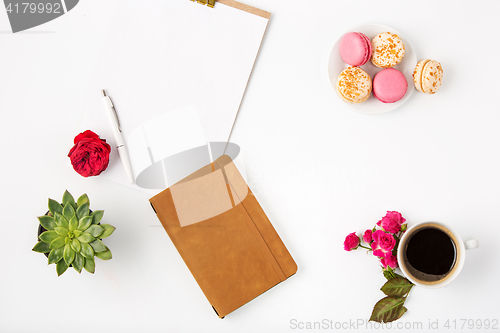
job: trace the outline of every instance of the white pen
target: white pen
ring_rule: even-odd
[[[127,176],[131,184],[135,183],[134,179],[129,156],[121,131],[119,120],[116,111],[112,102],[110,98],[103,88],[102,93],[103,98],[104,96],[104,101],[109,120],[111,124],[112,129],[118,153]]]

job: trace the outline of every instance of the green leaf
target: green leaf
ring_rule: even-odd
[[[103,216],[104,212],[103,210],[95,210],[97,211],[93,211],[91,215],[93,218],[92,224],[99,224]]]
[[[73,232],[73,231],[77,229],[79,222],[76,217],[77,216],[73,216],[69,221],[68,223],[69,225],[69,231]]]
[[[92,225],[87,229],[84,231],[93,235],[92,236],[96,237],[96,238],[100,236],[104,231],[105,229],[102,227],[98,225]]]
[[[55,249],[63,247],[65,244],[65,237],[58,237],[51,242],[49,246],[51,249]]]
[[[75,237],[79,237],[82,233],[83,232],[77,229],[73,231],[73,233]]]
[[[95,271],[95,261],[91,258],[85,258],[84,268],[88,271],[88,272],[93,274]]]
[[[65,205],[63,209],[63,214],[62,214],[68,222],[74,215],[75,217],[75,211],[73,207],[72,207],[69,203]]]
[[[80,251],[83,256],[88,259],[93,259],[95,254],[93,249],[90,245],[85,243],[81,243],[81,251]]]
[[[41,241],[45,242],[46,243],[50,243],[57,238],[60,237],[55,231],[51,230],[49,231],[43,232],[39,237]]]
[[[46,215],[38,217],[38,219],[41,225],[47,230],[53,230],[57,225],[55,222],[53,217]]]
[[[65,245],[70,244],[72,240],[68,235],[65,239]]]
[[[77,238],[80,242],[85,243],[89,243],[94,241],[96,239],[90,234],[85,232],[81,232],[83,233],[78,237]]]
[[[63,195],[62,202],[63,206],[66,206],[67,204],[71,205],[73,209],[76,209],[76,204],[74,199],[72,195],[66,190]]]
[[[89,203],[87,202],[78,207],[76,211],[76,215],[79,220],[84,217],[86,216],[90,216],[89,213]]]
[[[63,214],[62,213],[63,208],[60,203],[54,200],[49,198],[48,202],[48,206],[49,210],[53,217],[54,215],[55,217],[55,213]]]
[[[48,243],[42,242],[44,241],[39,241],[33,248],[32,250],[36,252],[43,253],[47,253],[51,251],[51,250]]]
[[[63,257],[63,254],[64,248],[60,247],[62,248],[53,249],[49,254],[48,259],[48,264],[56,263],[60,261]]]
[[[61,227],[55,227],[54,230],[57,234],[63,237],[66,237],[68,234],[68,229]]]
[[[88,197],[87,194],[82,194],[77,200],[77,207],[78,207],[84,204],[84,203],[88,203],[90,206],[90,202]]]
[[[62,227],[68,229],[69,229],[69,224],[65,217],[62,215],[58,213],[56,213],[54,217],[56,222],[57,226]]]
[[[393,278],[388,281],[382,286],[381,291],[388,296],[397,296],[401,297],[404,296],[409,293],[409,292],[414,285],[414,284],[405,278],[398,277],[394,277],[396,278]]]
[[[81,250],[81,243],[77,240],[79,239],[74,238],[73,240],[72,238],[71,246],[76,253],[79,253]]]
[[[80,274],[85,263],[85,259],[80,253],[76,253],[75,256],[75,258],[72,264],[75,270]]]
[[[92,222],[92,217],[90,216],[86,216],[82,218],[81,218],[78,225],[77,230],[83,231],[87,229],[90,226]]]
[[[94,250],[94,252],[98,253],[99,252],[103,252],[107,250],[107,248],[102,241],[97,239],[98,240],[96,240],[88,244],[91,245]]]
[[[391,322],[400,318],[408,310],[404,307],[405,297],[389,296],[382,299],[375,304],[372,314],[369,320],[381,323],[386,323]]]
[[[101,224],[100,226],[104,228],[104,232],[99,236],[100,239],[105,238],[111,235],[116,229],[115,227],[109,224]]]
[[[67,270],[68,266],[64,260],[61,260],[57,263],[56,270],[59,277],[61,275]]]
[[[102,260],[108,260],[112,258],[112,255],[110,250],[106,246],[106,251],[97,253],[95,253],[96,257],[97,257]]]
[[[68,266],[72,263],[75,257],[75,252],[68,243],[66,246],[65,244],[64,250],[63,257],[65,261]]]

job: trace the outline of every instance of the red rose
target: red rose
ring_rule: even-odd
[[[74,146],[69,152],[68,156],[75,171],[83,177],[96,176],[98,175],[107,168],[109,161],[109,155],[111,151],[111,148],[104,139],[100,139],[98,135],[91,131],[88,130],[76,136],[74,140]]]

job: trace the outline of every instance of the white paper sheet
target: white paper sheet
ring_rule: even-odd
[[[213,142],[227,142],[269,19],[220,3],[211,8],[186,0],[145,0],[141,1],[127,0],[123,5],[109,42],[95,86],[95,96],[91,97],[82,129],[92,130],[108,141],[113,148],[108,169],[100,176],[127,185],[127,179],[114,148],[114,140],[104,110],[100,89],[105,89],[115,105],[132,161],[135,177],[153,156],[154,160]],[[149,155],[136,147],[141,144],[152,148]],[[186,167],[186,173],[193,168]],[[141,139],[139,132],[145,133]]]

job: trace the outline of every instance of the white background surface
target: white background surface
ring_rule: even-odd
[[[445,320],[456,321],[458,331],[468,331],[459,319],[498,320],[498,208],[500,189],[498,78],[500,74],[497,64],[500,1],[420,1],[416,2],[384,1],[281,1],[249,0],[245,2],[273,13],[231,139],[242,148],[249,183],[300,268],[295,276],[219,321],[149,206],[148,195],[98,178],[84,179],[67,166],[67,155],[86,106],[108,33],[121,1],[82,0],[72,11],[58,19],[22,33],[11,34],[6,13],[0,9],[0,124],[2,160],[0,170],[2,212],[1,225],[2,254],[0,277],[0,332],[90,332],[294,332],[292,322],[333,321],[333,325],[362,324],[349,327],[351,331],[370,331],[369,317],[374,304],[384,296],[379,289],[385,281],[375,258],[360,251],[347,254],[342,247],[346,234],[371,228],[389,209],[401,211],[410,224],[431,219],[449,224],[465,238],[480,238],[480,248],[468,253],[463,271],[453,283],[439,290],[413,288],[406,304],[408,311],[398,323],[403,327],[421,327],[416,332],[428,331],[430,321],[444,331]],[[429,58],[440,61],[444,69],[443,87],[435,96],[415,92],[400,109],[374,117],[354,112],[333,95],[326,76],[326,59],[331,46],[348,27],[369,22],[385,24],[399,31],[413,45],[418,59]],[[110,262],[97,261],[95,275],[70,270],[57,279],[54,265],[48,266],[44,257],[30,250],[36,242],[37,217],[45,212],[47,197],[59,199],[66,188],[77,197],[86,191],[94,209],[105,209],[104,221],[117,227],[116,233],[105,241],[115,256]]]

